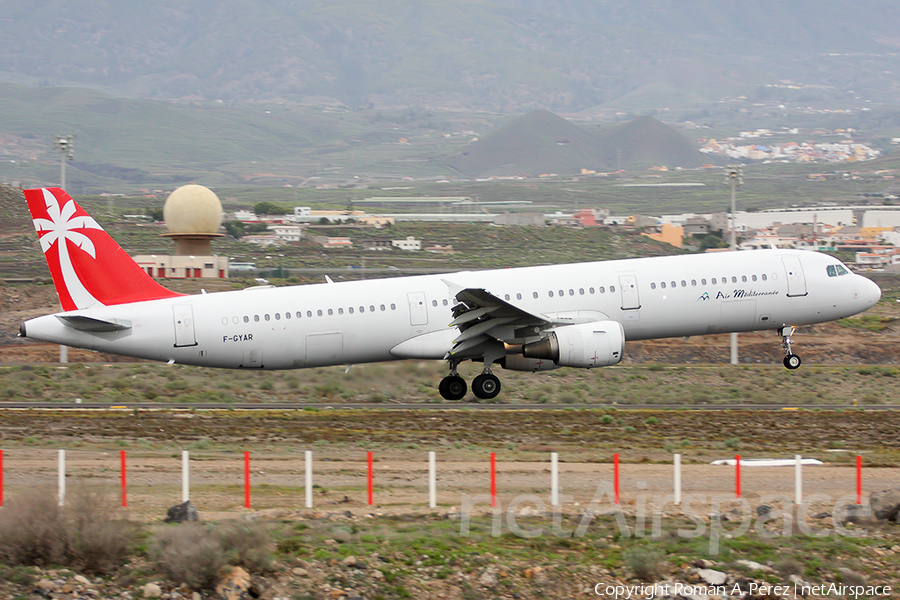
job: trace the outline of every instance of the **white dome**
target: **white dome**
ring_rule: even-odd
[[[165,203],[163,210],[164,219],[170,234],[216,234],[222,221],[222,206],[220,200],[214,192],[203,186],[190,184],[178,188],[171,193]]]

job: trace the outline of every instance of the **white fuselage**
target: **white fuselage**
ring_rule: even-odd
[[[23,324],[28,338],[135,357],[210,367],[284,369],[373,362],[407,358],[444,359],[459,331],[449,326],[455,293],[462,289],[482,289],[530,313],[556,320],[613,320],[623,324],[627,340],[760,330],[830,321],[867,310],[880,298],[880,289],[870,280],[851,273],[835,276],[827,267],[841,263],[828,256],[807,251],[765,250],[596,262],[223,292],[93,308],[37,318]],[[82,315],[102,320],[127,322],[131,327],[118,331],[86,332],[64,324],[59,315]]]

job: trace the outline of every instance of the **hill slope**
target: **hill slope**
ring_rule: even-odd
[[[601,170],[605,171],[655,165],[674,167],[697,167],[707,161],[689,140],[672,128],[649,116],[640,117],[627,123],[596,131],[583,129],[558,116],[538,109],[499,127],[482,138],[470,144],[460,153],[449,160],[448,165],[462,175],[479,177],[494,176],[537,176],[543,174],[571,175],[580,173],[582,169]]]
[[[873,102],[896,102],[900,81],[882,74],[896,71],[900,4],[886,0],[851,4],[837,0],[759,0],[755,2],[692,0],[674,3],[669,0],[573,0],[563,3],[546,0],[468,0],[464,2],[422,2],[343,0],[292,3],[282,0],[233,2],[154,0],[138,3],[40,1],[5,5],[0,20],[0,78],[19,83],[91,86],[134,97],[185,100],[339,102],[354,107],[421,106],[520,112],[529,108],[575,111],[601,105],[633,110],[644,107],[716,101],[788,79],[801,89],[809,87],[820,100],[858,96]]]

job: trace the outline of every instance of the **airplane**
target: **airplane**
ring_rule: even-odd
[[[879,302],[881,290],[873,281],[853,273],[836,258],[814,251],[777,249],[641,258],[281,287],[265,287],[187,296],[164,288],[146,272],[61,188],[43,188],[24,191],[63,311],[28,320],[20,326],[20,337],[167,363],[236,369],[290,369],[410,359],[446,360],[450,371],[437,387],[444,400],[461,400],[469,388],[456,369],[465,360],[483,363],[483,371],[472,380],[472,393],[481,400],[497,397],[502,386],[492,368],[535,372],[563,367],[592,368],[614,365],[623,360],[626,341],[772,329],[782,338],[785,368],[796,369],[802,362],[791,346],[795,327],[834,320],[863,312]]]

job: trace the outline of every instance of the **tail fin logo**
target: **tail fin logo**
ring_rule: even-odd
[[[183,295],[164,288],[152,279],[103,229],[82,207],[64,191],[58,188],[25,189],[24,194],[50,271],[63,309],[67,311],[150,300],[177,297]]]
[[[60,207],[60,203],[48,189],[44,188],[42,191],[47,212],[48,219],[35,217],[34,222],[35,229],[38,234],[42,250],[46,254],[56,246],[62,278],[72,299],[77,306],[88,306],[99,303],[83,286],[76,272],[69,252],[68,241],[80,249],[96,260],[96,250],[94,244],[86,232],[90,229],[103,231],[102,227],[91,217],[85,213],[81,215],[76,214],[80,208],[71,197],[66,197],[65,203]]]

